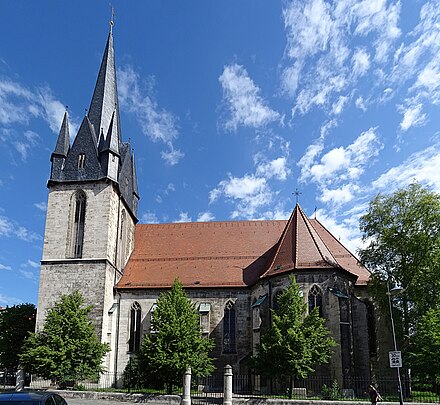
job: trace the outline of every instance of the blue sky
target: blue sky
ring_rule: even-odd
[[[114,35],[123,139],[130,139],[135,150],[140,194],[139,222],[209,221],[287,218],[295,204],[294,190],[300,190],[299,202],[309,216],[315,215],[354,252],[360,245],[358,221],[374,194],[390,192],[415,180],[440,192],[440,1],[341,0],[333,2],[321,0],[287,1],[262,0],[188,1],[115,1]],[[89,105],[109,29],[110,10],[109,1],[26,1],[0,2],[0,177],[0,306],[37,301],[39,268],[42,251],[50,158],[67,104],[73,135]]]

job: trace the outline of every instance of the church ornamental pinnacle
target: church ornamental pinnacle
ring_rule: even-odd
[[[68,116],[66,111],[51,159],[47,213],[38,302],[37,329],[41,330],[47,311],[61,295],[78,290],[93,307],[91,315],[99,338],[110,345],[111,350],[104,359],[104,368],[114,376],[114,385],[121,385],[123,371],[129,359],[139,348],[143,336],[151,331],[151,316],[160,293],[171,288],[174,279],[178,278],[199,312],[201,332],[214,338],[216,344],[212,354],[218,370],[231,363],[234,373],[248,374],[248,359],[254,353],[261,334],[271,323],[271,309],[276,308],[276,296],[289,284],[289,275],[294,274],[310,310],[317,306],[337,344],[330,363],[319,367],[315,374],[330,376],[340,381],[351,376],[370,378],[370,371],[376,368],[378,360],[371,302],[366,289],[370,274],[344,246],[317,220],[308,218],[297,203],[288,220],[234,221],[198,223],[136,224],[139,198],[134,157],[130,144],[123,141],[121,131],[112,30],[110,30],[89,110],[70,146]]]

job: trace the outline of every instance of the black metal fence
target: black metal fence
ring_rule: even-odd
[[[233,379],[233,396],[237,398],[244,397],[261,398],[347,400],[368,400],[368,385],[372,383],[377,387],[384,401],[389,402],[399,402],[397,379],[392,377],[376,377],[373,381],[365,378],[352,377],[339,381],[327,376],[311,376],[306,379],[276,379],[263,376],[234,374]],[[66,382],[62,388],[77,390],[125,392],[134,392],[165,395],[169,393],[169,387],[159,381],[151,380],[137,381],[134,376],[127,378],[127,374],[104,373],[99,378],[81,381],[74,381]],[[192,376],[191,395],[195,404],[222,403],[224,388],[224,375],[219,372],[209,377],[199,378]],[[409,380],[406,376],[402,376],[402,383],[404,402],[411,402],[440,403],[440,386],[426,381]],[[58,387],[50,381],[31,376],[25,379],[25,387],[35,389],[54,389]],[[10,373],[3,373],[0,377],[0,389],[13,389],[15,385],[15,376]],[[183,395],[183,389],[181,385],[172,387],[172,394]]]

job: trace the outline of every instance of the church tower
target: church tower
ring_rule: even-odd
[[[134,230],[137,219],[138,202],[139,198],[135,168],[134,155],[128,142],[122,142],[112,32],[111,28],[107,42],[90,106],[71,145],[67,112],[65,113],[55,148],[51,156],[52,167],[48,187],[49,191],[38,303],[37,330],[41,330],[48,310],[60,296],[77,290],[81,292],[87,304],[93,305],[92,317],[99,337],[113,347],[116,339],[112,337],[115,327],[112,317],[115,302],[114,287],[121,277],[134,245]],[[108,371],[113,371],[109,354],[105,365]]]

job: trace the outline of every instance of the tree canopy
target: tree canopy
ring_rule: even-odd
[[[76,291],[69,295],[63,295],[48,312],[42,332],[32,333],[25,343],[23,352],[20,358],[21,363],[27,371],[48,379],[64,384],[65,382],[82,380],[86,378],[95,378],[103,371],[102,360],[104,355],[110,350],[108,344],[100,342],[97,336],[93,325],[88,316],[93,306],[84,306],[84,300],[80,292]]]
[[[422,338],[428,319],[433,320],[433,313],[429,313],[430,309],[440,310],[440,195],[415,182],[389,195],[378,194],[370,203],[368,211],[360,220],[360,227],[366,247],[359,251],[360,260],[373,272],[370,291],[378,303],[387,311],[386,284],[391,281],[397,282],[404,290],[393,298],[393,306],[400,315],[396,316],[397,336],[404,337],[398,346],[406,352],[411,351],[412,355],[408,357],[420,365],[428,364],[430,358],[438,356],[438,352],[431,352],[409,343],[416,335],[421,342],[427,342]]]
[[[168,385],[168,390],[171,391],[173,385],[181,384],[183,376],[188,367],[191,367],[192,374],[198,376],[207,376],[214,370],[213,359],[208,356],[214,345],[213,340],[202,335],[199,322],[199,316],[194,304],[188,298],[184,291],[180,282],[175,280],[171,290],[161,294],[157,302],[157,306],[152,314],[151,327],[152,332],[144,337],[137,361],[143,372]]]
[[[255,369],[260,374],[278,377],[296,377],[305,378],[309,374],[313,372],[316,365],[328,363],[335,343],[325,325],[325,320],[319,316],[318,308],[315,308],[307,315],[307,305],[293,276],[290,276],[290,286],[278,296],[278,310],[272,310],[273,319],[272,324],[262,336],[258,349],[257,355],[253,357],[252,362]]]
[[[191,367],[192,374],[198,376],[207,376],[214,370],[213,359],[209,357],[209,352],[214,346],[214,341],[202,335],[199,318],[195,304],[191,302],[184,291],[180,282],[176,278],[170,291],[161,294],[157,302],[157,306],[152,314],[151,325],[151,333],[144,338],[138,357],[140,366],[151,375],[167,384],[170,392],[173,385],[181,384],[183,376],[188,367]]]
[[[23,344],[29,333],[35,330],[36,309],[34,305],[29,303],[25,303],[5,308],[0,313],[0,368],[16,369],[18,367],[19,359],[19,355],[22,348]]]

